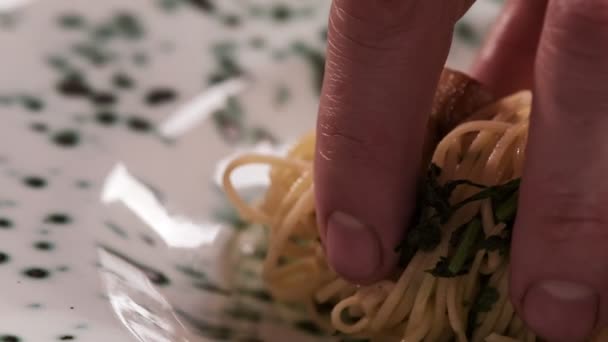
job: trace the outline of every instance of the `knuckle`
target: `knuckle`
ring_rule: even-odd
[[[325,160],[339,163],[344,162],[355,162],[358,164],[374,163],[374,155],[371,150],[372,142],[360,135],[338,127],[330,123],[320,123],[318,127],[319,151],[320,156]]]
[[[556,22],[568,27],[572,26],[577,27],[594,27],[598,29],[607,24],[608,24],[608,3],[603,0],[578,0],[574,1],[566,0],[561,1],[556,1],[550,16],[557,20]]]
[[[382,1],[370,0],[365,1],[357,0],[335,0],[330,19],[330,31],[338,32],[340,37],[360,46],[379,49],[394,49],[403,45],[402,37],[404,33],[424,27],[435,28],[432,32],[437,33],[436,24],[447,24],[443,26],[449,29],[462,15],[474,0],[464,0],[454,1],[436,0],[432,1],[424,0],[386,0]],[[345,27],[349,30],[340,29]]]

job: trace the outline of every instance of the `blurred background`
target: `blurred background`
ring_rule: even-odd
[[[318,327],[303,318],[285,322],[286,308],[277,308],[257,280],[259,251],[254,243],[233,241],[242,224],[223,199],[218,177],[228,158],[248,147],[273,151],[313,128],[324,63],[329,0],[0,0],[0,233],[0,341],[207,341],[226,340],[249,341],[320,340]],[[501,8],[502,0],[480,0],[457,25],[448,65],[465,71]],[[240,187],[263,184],[262,169],[237,179]],[[245,265],[230,258],[234,249],[253,261]]]

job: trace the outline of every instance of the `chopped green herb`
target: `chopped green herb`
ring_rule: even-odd
[[[103,50],[99,46],[89,43],[78,43],[73,46],[72,49],[74,53],[83,58],[93,65],[98,66],[104,65],[111,61],[114,57],[113,55]]]
[[[505,255],[508,251],[513,223],[517,209],[518,192],[520,180],[518,179],[496,186],[488,187],[465,180],[457,180],[441,185],[439,181],[441,169],[435,165],[431,165],[420,193],[419,208],[415,217],[416,224],[409,230],[405,239],[397,248],[402,266],[406,266],[417,251],[433,251],[441,241],[441,226],[447,222],[455,211],[470,203],[481,200],[490,199],[494,210],[496,221],[507,224],[507,229],[501,236],[485,237],[482,227],[481,219],[477,217],[472,218],[470,222],[455,230],[450,237],[450,242],[453,252],[446,256],[441,258],[434,268],[428,271],[437,277],[453,277],[467,273],[475,255],[481,248],[490,251],[498,251]],[[451,194],[460,186],[472,186],[482,190],[460,202],[455,204],[450,203]]]
[[[136,132],[143,133],[148,132],[152,130],[153,126],[149,121],[143,118],[135,116],[133,116],[127,119],[127,126],[132,130]]]
[[[180,3],[178,0],[158,0],[158,3],[161,8],[167,12],[172,12],[177,8]]]
[[[97,42],[102,43],[103,43],[111,39],[116,36],[118,32],[117,31],[114,26],[110,23],[105,23],[95,28],[91,33],[92,39]]]
[[[112,81],[115,86],[119,88],[125,89],[129,89],[133,87],[135,82],[134,81],[130,76],[125,73],[121,72],[118,72],[113,76]]]
[[[290,9],[290,8],[283,4],[278,4],[273,7],[271,12],[272,16],[276,21],[283,22],[287,20],[291,17],[292,13]]]
[[[144,35],[144,31],[143,26],[134,14],[127,12],[121,12],[117,13],[113,19],[114,26],[120,34],[121,34],[126,38],[131,40],[135,40],[139,39]]]
[[[34,112],[38,112],[42,110],[44,107],[44,102],[39,98],[29,95],[22,95],[21,97],[20,95],[20,100],[23,106],[30,111]]]
[[[475,312],[487,312],[491,311],[494,305],[500,297],[500,295],[497,289],[493,287],[487,286],[480,292],[474,305]]]
[[[185,1],[191,4],[191,5],[200,10],[207,12],[211,12],[215,11],[215,7],[214,3],[210,0],[187,0]]]
[[[459,274],[466,270],[464,267],[467,261],[475,251],[474,247],[483,234],[482,225],[480,219],[474,218],[467,226],[466,230],[458,247],[448,266],[448,270],[453,274]]]
[[[312,69],[313,73],[313,78],[316,91],[320,94],[322,84],[325,70],[325,57],[323,53],[318,50],[311,47],[304,43],[300,42],[296,42],[292,47],[293,51],[297,54],[306,59]]]
[[[86,82],[81,76],[76,74],[72,74],[65,77],[59,81],[56,87],[57,91],[64,96],[73,97],[87,96],[91,94],[91,90],[89,86]]]
[[[68,13],[70,14],[66,14],[62,15],[58,18],[58,22],[60,26],[66,29],[78,29],[84,27],[86,24],[85,18],[78,14]]]
[[[467,270],[461,271],[460,273],[456,273],[452,272],[449,268],[449,260],[445,257],[440,257],[440,259],[437,263],[435,267],[433,269],[426,271],[436,277],[445,278],[450,278],[455,277],[466,274]]]
[[[491,311],[494,305],[499,299],[500,295],[496,288],[489,286],[488,282],[489,280],[489,276],[482,276],[480,279],[481,285],[480,290],[471,307],[469,312],[466,332],[468,337],[471,339],[475,330],[479,325],[478,320],[479,314]]]
[[[491,236],[481,242],[480,249],[484,249],[489,252],[494,251],[498,251],[502,255],[507,255],[511,241],[511,234],[507,233],[505,237],[496,235]]]

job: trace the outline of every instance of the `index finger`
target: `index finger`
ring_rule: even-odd
[[[317,126],[317,147],[315,163],[315,187],[320,234],[327,252],[328,260],[334,270],[349,280],[364,283],[373,281],[387,275],[396,265],[397,255],[394,250],[405,232],[405,227],[414,205],[414,192],[420,164],[426,125],[435,89],[449,50],[455,22],[473,1],[413,0],[368,1],[356,0],[335,0],[332,6],[329,23],[326,71]]]

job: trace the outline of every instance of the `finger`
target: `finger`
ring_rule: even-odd
[[[496,96],[505,96],[518,90],[527,89],[532,89],[533,83],[533,71],[537,48],[542,30],[547,3],[547,0],[509,0],[505,6],[479,54],[472,70],[472,75],[492,90]]]
[[[551,0],[548,5],[546,22],[542,35],[536,67],[535,95],[526,163],[523,179],[519,213],[514,233],[511,288],[513,301],[518,311],[531,328],[549,341],[584,341],[594,327],[608,324],[608,184],[606,177],[608,170],[608,100],[606,93],[608,75],[608,2],[601,0]]]
[[[382,1],[334,0],[330,15],[326,72],[317,127],[317,152],[315,162],[315,188],[320,232],[331,266],[340,274],[351,281],[367,283],[387,275],[396,266],[397,256],[394,250],[405,233],[404,229],[413,205],[414,186],[419,168],[425,129],[436,85],[447,56],[455,20],[466,8],[468,1]]]

